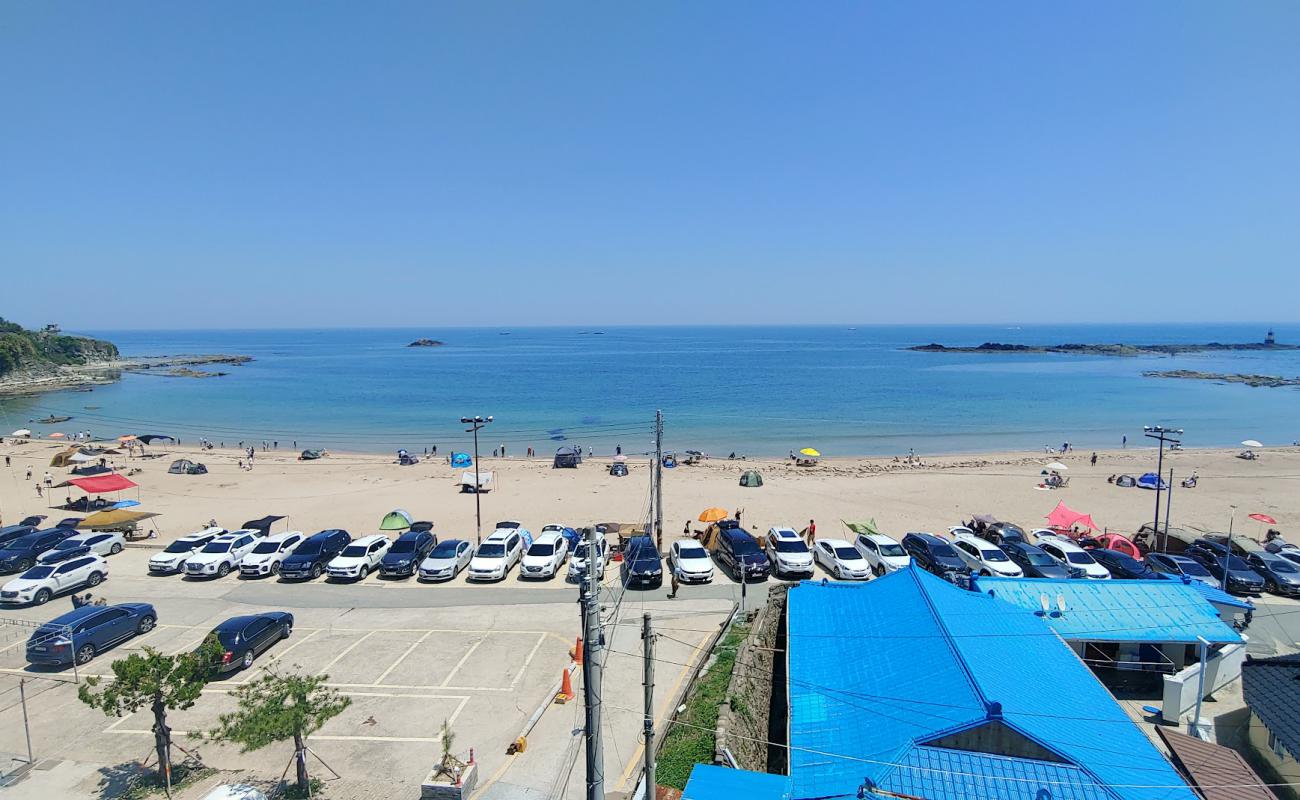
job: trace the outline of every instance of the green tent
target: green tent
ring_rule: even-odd
[[[410,528],[413,520],[409,512],[403,509],[395,509],[386,515],[379,526],[380,530],[387,531],[405,530]]]
[[[763,486],[763,480],[761,476],[757,471],[750,470],[743,473],[738,484],[742,487],[756,488]]]
[[[878,529],[874,517],[866,522],[851,522],[842,520],[842,522],[848,529],[857,534],[876,535],[882,534]]]

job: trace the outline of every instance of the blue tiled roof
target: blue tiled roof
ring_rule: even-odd
[[[797,800],[853,796],[865,781],[932,800],[963,800],[977,796],[1011,800],[1034,800],[1045,787],[1054,799],[1195,800],[1191,790],[1060,637],[1038,617],[987,595],[962,590],[919,569],[906,569],[863,584],[803,583],[791,589],[788,600],[791,794]],[[988,724],[998,718],[1012,733],[1048,755],[1031,758],[1017,758],[938,747],[934,740]],[[978,786],[997,782],[997,794]]]
[[[786,776],[754,772],[698,763],[692,770],[687,784],[682,795],[683,800],[766,800],[782,800],[787,797],[788,780]]]
[[[1190,584],[1208,600],[1213,604],[1246,610],[1255,608],[1254,603],[1249,600],[1235,596],[1221,589],[1213,587],[1198,581],[1194,581]]]
[[[1220,618],[1217,610],[1196,587],[1204,584],[1159,579],[1147,580],[1092,580],[979,577],[975,589],[1031,612],[1041,612],[1042,597],[1046,595],[1051,612],[1040,617],[1066,640],[1159,643],[1196,643],[1198,635],[1213,643],[1240,643],[1242,636]],[[1059,611],[1058,597],[1064,599],[1065,611]]]

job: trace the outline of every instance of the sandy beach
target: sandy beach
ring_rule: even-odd
[[[922,457],[922,466],[910,466],[890,458],[825,459],[813,467],[797,467],[787,460],[713,460],[664,471],[665,543],[709,505],[743,510],[743,525],[758,533],[778,524],[801,528],[815,518],[821,538],[838,534],[841,520],[875,519],[883,532],[899,535],[910,530],[941,531],[974,513],[988,513],[1027,527],[1038,526],[1059,500],[1090,514],[1098,524],[1127,534],[1152,517],[1155,496],[1150,491],[1112,486],[1106,478],[1116,472],[1137,475],[1155,468],[1156,453],[1150,448],[1098,452],[1098,464],[1090,467],[1088,450],[1055,457],[1031,452]],[[140,469],[131,479],[140,484],[117,499],[139,499],[141,510],[158,512],[157,531],[164,542],[215,519],[226,528],[265,514],[287,515],[289,527],[309,532],[339,526],[356,536],[375,531],[383,514],[399,506],[419,519],[432,520],[440,537],[474,537],[475,496],[461,493],[454,482],[461,474],[436,457],[410,467],[399,467],[390,456],[335,452],[320,460],[304,462],[286,450],[258,453],[253,470],[239,468],[239,451],[152,446],[150,459],[115,457],[119,470]],[[650,464],[632,460],[628,478],[609,477],[606,459],[588,459],[577,469],[551,469],[550,459],[484,458],[481,469],[496,472],[498,488],[481,496],[484,531],[500,519],[517,519],[534,531],[551,522],[579,525],[600,521],[639,521],[648,517]],[[1263,531],[1245,515],[1261,511],[1275,517],[1284,532],[1295,531],[1300,514],[1291,502],[1300,476],[1300,448],[1265,449],[1257,461],[1238,460],[1235,450],[1186,450],[1165,454],[1165,469],[1174,468],[1176,481],[1196,470],[1201,480],[1196,489],[1175,489],[1172,506],[1173,525],[1195,529],[1226,530],[1235,504],[1237,532],[1258,537]],[[67,445],[46,440],[17,445],[7,439],[0,451],[11,463],[0,478],[0,510],[7,525],[29,514],[68,516],[37,497],[34,485],[48,469],[57,483],[68,478],[68,470],[48,467],[51,457]],[[1067,465],[1070,484],[1059,491],[1039,489],[1043,465],[1055,459]],[[168,475],[167,466],[181,456],[206,463],[208,475]],[[739,476],[745,469],[758,469],[766,480],[762,488],[740,488]],[[55,489],[56,501],[80,496],[76,489]]]

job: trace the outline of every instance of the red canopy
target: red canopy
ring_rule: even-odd
[[[1272,517],[1266,514],[1260,513],[1253,513],[1249,515],[1250,519],[1263,523],[1273,525],[1277,524],[1276,520]]]
[[[107,492],[115,492],[135,487],[136,483],[118,474],[113,474],[68,480],[67,483],[76,486],[89,494],[101,494]]]
[[[1068,529],[1077,524],[1085,526],[1091,530],[1099,530],[1089,515],[1071,509],[1061,501],[1057,506],[1046,518],[1052,527],[1062,529]]]

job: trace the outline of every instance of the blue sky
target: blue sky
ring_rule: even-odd
[[[8,3],[0,20],[0,248],[5,290],[0,314],[34,325],[53,319],[78,328],[445,324],[1216,320],[1295,321],[1300,253],[1300,4],[1292,2],[929,3],[903,2],[569,4],[565,3]]]

